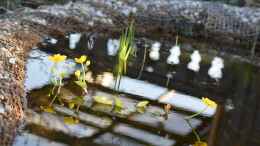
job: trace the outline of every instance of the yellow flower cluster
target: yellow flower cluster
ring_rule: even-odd
[[[210,98],[204,97],[202,97],[202,102],[209,107],[214,108],[218,107],[217,106],[216,102],[213,102],[215,101],[208,99]]]
[[[66,55],[56,54],[52,56],[49,56],[48,58],[49,60],[55,63],[58,63],[66,60],[67,56]]]

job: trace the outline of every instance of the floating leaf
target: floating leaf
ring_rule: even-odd
[[[145,112],[145,108],[137,108],[137,112],[140,113],[144,113]]]
[[[70,109],[73,109],[75,107],[75,103],[71,102],[68,103],[70,104],[68,104]]]
[[[79,122],[79,120],[75,118],[71,117],[64,117],[64,123],[70,125],[78,124]]]
[[[138,103],[137,102],[136,108],[137,106],[137,112],[142,113],[144,113],[146,108],[149,103],[149,101],[142,101]]]
[[[95,101],[95,102],[108,105],[113,105],[113,100],[109,99],[108,97],[102,96],[95,96],[93,97]]]
[[[114,111],[115,113],[120,114],[124,114],[122,112],[122,108],[115,106]]]
[[[136,107],[139,108],[146,108],[149,103],[149,101],[142,101],[138,103],[137,103]]]
[[[113,98],[115,99],[115,106],[119,108],[123,108],[123,103],[121,99],[117,97]]]
[[[55,113],[54,109],[52,108],[54,107],[48,106],[40,106],[40,109],[45,112],[51,113]]]

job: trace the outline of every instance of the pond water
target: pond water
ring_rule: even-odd
[[[232,59],[224,58],[223,78],[218,81],[209,77],[208,70],[211,66],[211,61],[215,57],[201,53],[202,59],[199,73],[188,70],[187,66],[192,51],[181,50],[182,52],[180,64],[173,66],[167,65],[164,60],[170,54],[164,50],[162,50],[160,61],[155,62],[148,58],[148,53],[141,77],[140,70],[142,66],[144,50],[141,44],[136,43],[139,48],[136,55],[129,62],[129,70],[126,76],[123,76],[119,87],[117,96],[123,103],[123,107],[120,111],[110,105],[101,104],[94,101],[93,97],[99,96],[106,97],[109,101],[113,101],[115,94],[113,89],[115,82],[112,72],[117,57],[107,55],[107,38],[96,38],[93,49],[85,49],[89,44],[84,36],[78,43],[76,49],[64,49],[69,47],[69,38],[63,38],[56,41],[51,39],[39,45],[40,47],[32,50],[27,61],[27,71],[25,85],[27,91],[28,107],[26,110],[26,124],[21,134],[17,136],[14,146],[33,146],[37,145],[42,146],[48,145],[53,146],[64,146],[68,145],[75,146],[110,146],[145,146],[149,145],[158,146],[188,146],[196,141],[191,128],[187,123],[184,118],[195,113],[202,111],[201,115],[190,120],[191,126],[196,130],[203,140],[207,140],[212,123],[212,119],[215,113],[216,109],[208,108],[201,101],[201,96],[211,96],[218,101],[223,96],[229,96],[230,94],[226,92],[231,83],[222,80],[233,79],[228,74],[241,64],[232,63]],[[60,64],[56,69],[65,71],[66,75],[64,85],[61,89],[61,96],[65,99],[70,99],[81,95],[81,90],[74,82],[75,78],[73,74],[75,70],[81,68],[73,62],[73,57],[77,57],[83,54],[87,54],[91,59],[90,73],[88,75],[88,94],[84,97],[84,102],[80,107],[78,112],[69,108],[66,102],[58,101],[53,104],[53,108],[54,112],[43,112],[40,106],[47,106],[51,100],[48,96],[52,88],[51,81],[52,75],[50,70],[53,63],[47,59],[53,53],[58,53],[65,54],[71,58]],[[139,102],[144,100],[149,102],[149,106],[142,112],[138,111],[136,106]],[[64,122],[64,118],[69,116],[77,118],[80,122],[76,124],[69,124]],[[167,114],[164,108],[165,104],[169,104],[173,107]],[[228,107],[233,110],[232,98],[230,96]]]

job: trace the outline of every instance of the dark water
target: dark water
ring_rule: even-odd
[[[90,83],[88,89],[90,94],[85,98],[85,102],[80,108],[80,113],[78,114],[67,108],[67,104],[56,102],[54,107],[56,114],[44,113],[40,111],[40,106],[47,105],[50,101],[48,96],[51,86],[47,84],[39,89],[34,89],[28,93],[28,112],[27,125],[21,138],[23,140],[17,140],[18,144],[31,146],[33,142],[38,143],[38,145],[51,145],[49,140],[51,140],[53,145],[62,143],[62,145],[84,146],[87,145],[93,146],[98,145],[107,146],[111,145],[126,146],[142,146],[146,145],[163,146],[185,146],[194,143],[195,138],[187,124],[182,118],[193,113],[189,110],[185,110],[179,107],[175,107],[171,111],[167,120],[164,115],[163,104],[149,97],[152,92],[160,92],[165,88],[167,80],[166,73],[174,72],[173,77],[169,82],[168,88],[177,90],[185,96],[201,97],[205,96],[210,97],[225,107],[229,114],[236,111],[242,100],[237,100],[238,97],[250,95],[251,90],[244,90],[244,88],[249,88],[248,85],[252,77],[256,78],[259,71],[255,66],[239,61],[239,59],[229,58],[224,55],[220,55],[224,60],[223,78],[217,82],[209,77],[207,73],[214,55],[201,51],[202,59],[201,68],[198,74],[187,69],[187,65],[192,50],[182,50],[181,61],[179,65],[173,66],[167,65],[165,60],[169,54],[165,48],[161,50],[161,57],[160,61],[156,62],[151,61],[148,56],[145,62],[144,70],[140,79],[142,81],[149,81],[149,83],[143,83],[139,91],[129,90],[134,88],[136,85],[126,81],[124,86],[128,87],[129,91],[123,89],[119,97],[123,102],[125,108],[119,112],[115,110],[110,106],[94,103],[91,97],[98,95],[102,95],[112,98],[114,93],[112,89],[95,84]],[[88,37],[83,37],[75,50],[65,49],[68,48],[68,39],[60,39],[56,45],[39,45],[42,50],[51,53],[61,53],[73,58],[85,53],[92,59],[92,64],[90,68],[93,73],[94,77],[99,74],[105,71],[112,71],[116,62],[116,57],[108,57],[106,53],[106,46],[107,38],[102,37],[98,37],[92,50],[87,49],[87,43]],[[129,63],[127,76],[136,79],[139,74],[144,53],[144,41],[137,42],[138,49],[137,56],[130,59]],[[212,118],[200,116],[193,120],[192,124],[197,130],[203,140],[207,140],[212,123]],[[73,77],[67,79],[61,93],[63,97],[74,97],[79,95],[80,90],[73,82]],[[150,105],[145,113],[138,113],[135,107],[136,103],[145,99],[150,101]],[[64,116],[72,116],[80,118],[80,123],[75,125],[70,125],[64,124],[63,120]],[[147,71],[147,67],[152,67],[154,71],[152,72]],[[36,63],[31,69],[37,70],[35,66],[41,66]],[[156,86],[153,88],[145,88],[151,84]],[[238,117],[233,116],[234,125]],[[34,75],[28,73],[28,76],[36,76],[34,71]],[[31,57],[37,60],[37,55]],[[225,117],[225,121],[229,119],[229,117]],[[44,66],[39,69],[45,70]],[[43,79],[42,75],[39,79]]]

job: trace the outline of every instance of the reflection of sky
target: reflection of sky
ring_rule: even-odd
[[[49,140],[42,137],[38,136],[28,133],[24,133],[22,134],[17,136],[14,142],[13,146],[67,146],[67,145],[51,141],[49,141]]]
[[[102,135],[100,135],[97,139],[93,140],[96,142],[94,143],[100,144],[106,146],[146,146],[143,144],[141,144],[136,141],[132,139],[130,139],[126,137],[110,133],[106,133]]]
[[[48,60],[48,54],[39,50],[32,50],[29,55],[26,66],[26,73],[25,86],[26,90],[32,90],[30,89],[40,88],[49,83],[52,76],[50,69],[53,64],[53,63]],[[70,59],[66,61],[59,64],[57,67],[58,72],[63,71],[64,71],[69,74],[73,73],[75,69],[74,65],[76,64],[71,60]]]
[[[183,94],[176,91],[172,91],[168,92],[168,89],[151,83],[131,78],[125,76],[123,77],[122,77],[119,89],[122,92],[140,96],[144,98],[147,98],[151,100],[157,100],[162,103],[168,103],[174,106],[175,107],[185,110],[193,112],[200,112],[204,110],[204,112],[202,112],[202,115],[206,116],[210,116],[214,115],[216,109],[214,108],[208,108],[205,110],[206,106],[199,98]],[[108,87],[114,89],[114,83],[110,83]],[[115,82],[112,79],[111,82]],[[164,96],[163,98],[161,97]]]
[[[185,115],[179,113],[173,112],[169,112],[167,121],[162,118],[164,117],[154,116],[151,114],[158,113],[158,112],[162,114],[164,113],[163,109],[155,106],[149,106],[146,110],[146,112],[142,114],[137,114],[130,117],[129,119],[135,121],[142,123],[142,124],[158,128],[161,128],[171,133],[179,135],[184,136],[188,135],[191,131],[191,129],[184,119],[185,117]],[[201,124],[202,122],[201,120],[197,119],[191,119],[190,122],[193,128],[195,128]]]
[[[153,145],[160,146],[171,146],[175,144],[176,142],[172,139],[170,139],[153,134],[147,131],[141,130],[143,129],[138,129],[130,126],[126,124],[118,124],[118,125],[114,127],[114,132],[130,137],[144,142],[149,143]]]
[[[80,124],[65,124],[63,118],[63,116],[59,116],[54,114],[46,113],[38,114],[34,112],[30,112],[30,114],[27,114],[26,122],[30,124],[34,124],[43,126],[44,127],[48,127],[49,129],[57,131],[62,132],[68,135],[79,138],[84,138],[89,137],[98,132],[98,131],[96,128],[79,123]],[[28,111],[27,113],[29,113]]]

